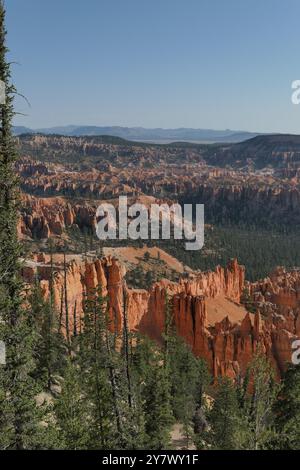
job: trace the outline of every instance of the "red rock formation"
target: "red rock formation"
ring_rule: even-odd
[[[78,198],[88,200],[113,199],[122,194],[136,197],[140,194],[161,198],[168,197],[174,201],[204,203],[208,214],[213,213],[215,220],[236,220],[260,223],[264,224],[267,212],[269,222],[283,223],[295,225],[300,222],[300,188],[299,183],[300,161],[298,144],[292,143],[289,151],[269,151],[267,146],[262,156],[260,147],[252,150],[247,158],[240,159],[240,154],[231,154],[233,149],[220,149],[212,154],[207,154],[202,148],[167,147],[156,148],[149,145],[141,147],[137,143],[129,146],[107,144],[94,137],[77,138],[52,136],[29,136],[19,138],[21,156],[25,154],[16,165],[16,171],[20,176],[22,192],[43,199],[38,211],[33,200],[32,215],[30,204],[25,204],[23,212],[23,235],[40,238],[61,233],[64,227],[80,223],[81,213],[63,209],[58,211],[58,220],[50,214],[43,210],[43,205],[47,205],[46,198],[68,198],[71,202]],[[251,157],[255,155],[255,150],[270,167],[265,171],[252,171]],[[211,163],[220,165],[232,163],[232,168],[211,167]],[[84,219],[89,226],[92,221],[89,213]],[[44,216],[44,222],[38,218]],[[85,158],[89,158],[87,166]],[[97,159],[90,159],[91,155]]]
[[[261,308],[256,314],[246,313],[240,322],[235,320],[230,311],[231,305],[237,307],[244,288],[244,268],[238,265],[236,260],[231,261],[226,268],[217,267],[214,272],[200,273],[189,279],[175,283],[167,280],[163,280],[153,285],[149,291],[133,289],[128,289],[124,281],[124,270],[115,259],[107,258],[92,263],[78,264],[74,261],[70,263],[67,269],[67,291],[70,321],[70,329],[73,329],[73,312],[79,326],[83,312],[82,304],[84,296],[99,286],[103,288],[103,293],[109,297],[111,323],[118,332],[122,330],[125,298],[127,303],[128,326],[131,331],[139,331],[160,342],[164,329],[166,296],[172,300],[174,324],[178,333],[191,347],[195,355],[205,358],[215,376],[224,375],[235,377],[239,374],[245,374],[248,365],[258,348],[264,352],[274,365],[278,375],[284,370],[291,359],[291,343],[300,333],[300,313],[298,293],[300,278],[300,271],[287,272],[279,270],[266,280],[247,286],[253,298],[259,298],[256,306]],[[222,321],[208,321],[207,301],[212,302],[227,298],[228,311]],[[63,303],[64,272],[60,270],[54,274],[53,287],[56,307],[59,312]],[[37,267],[45,296],[49,295],[49,282],[50,270],[49,265],[43,264]],[[28,278],[35,276],[31,266],[27,266],[24,275]],[[63,305],[62,310],[63,317],[66,312]],[[47,260],[39,257],[42,262]]]
[[[23,195],[22,200],[22,206],[21,215],[18,226],[18,233],[21,238],[27,237],[30,238],[47,239],[51,236],[61,236],[67,227],[75,225],[81,227],[85,226],[90,227],[94,226],[97,203],[92,204],[87,202],[76,203],[72,204],[60,197],[50,198],[37,198],[33,196]]]

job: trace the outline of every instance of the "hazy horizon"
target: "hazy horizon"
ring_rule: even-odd
[[[31,104],[30,109],[21,97],[16,100],[16,110],[28,116],[17,115],[15,124],[35,129],[70,125],[138,127],[171,129],[184,128],[223,130],[229,129],[263,133],[300,133],[300,107],[291,103],[291,82],[300,78],[300,69],[297,59],[300,36],[297,19],[300,12],[300,3],[296,0],[289,0],[283,4],[279,0],[251,1],[191,0],[187,3],[180,0],[151,1],[89,0],[83,3],[70,1],[9,0],[6,4],[7,14],[8,44],[11,60],[21,64],[13,66],[13,77],[19,92],[25,95]]]

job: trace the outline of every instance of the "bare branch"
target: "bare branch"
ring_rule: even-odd
[[[13,92],[12,94],[16,95],[24,99],[29,107],[31,108],[31,105],[29,101],[26,96],[22,94],[17,92]]]

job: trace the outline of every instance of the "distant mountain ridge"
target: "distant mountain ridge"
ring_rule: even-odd
[[[261,169],[266,167],[275,168],[287,168],[287,174],[293,174],[296,176],[300,167],[300,135],[292,134],[269,134],[267,135],[259,135],[255,137],[232,145],[220,146],[213,151],[209,150],[206,156],[208,162],[213,165],[222,166],[228,165],[237,168],[241,168],[247,165],[251,164],[257,169]]]
[[[71,125],[69,126],[60,126],[49,128],[32,129],[22,126],[16,126],[13,128],[15,135],[40,133],[45,134],[55,134],[67,136],[90,136],[107,135],[119,137],[129,140],[150,142],[165,143],[178,141],[195,142],[204,142],[211,143],[215,142],[234,143],[241,142],[261,134],[244,131],[202,129],[184,128],[171,129],[155,128],[151,129],[140,127],[103,126],[79,126]]]

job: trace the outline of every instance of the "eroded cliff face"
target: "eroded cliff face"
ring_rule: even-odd
[[[232,150],[210,155],[202,154],[200,149],[164,148],[141,148],[137,145],[129,148],[101,143],[95,139],[77,139],[57,137],[36,136],[22,139],[22,157],[16,164],[16,171],[20,177],[20,186],[24,195],[21,214],[20,229],[22,236],[38,239],[46,239],[50,236],[60,236],[66,228],[76,225],[80,227],[92,227],[96,208],[99,200],[116,199],[121,195],[136,198],[141,195],[183,203],[201,203],[205,205],[207,223],[237,222],[252,223],[265,226],[267,217],[269,223],[300,225],[300,209],[299,158],[298,143],[292,152],[276,150],[276,144],[273,151],[267,148],[261,157],[268,167],[254,171],[251,155],[256,155],[255,150],[247,144],[246,155],[239,159],[240,151],[231,155]],[[212,167],[210,163],[222,165],[222,163],[233,163],[233,168]]]
[[[266,354],[274,365],[278,376],[291,360],[292,351],[291,344],[300,334],[300,271],[289,272],[279,269],[268,278],[253,284],[245,283],[245,270],[236,260],[232,260],[225,269],[218,266],[214,272],[200,273],[176,283],[164,279],[147,290],[128,289],[124,280],[125,270],[116,260],[109,257],[90,263],[69,262],[66,274],[67,296],[69,311],[70,331],[74,331],[74,324],[78,332],[82,321],[84,297],[101,285],[103,293],[109,297],[109,313],[112,327],[118,331],[122,330],[124,318],[124,304],[126,300],[128,325],[131,331],[138,331],[160,342],[165,323],[166,298],[172,299],[174,324],[178,333],[191,347],[195,355],[205,358],[215,377],[219,375],[233,377],[245,373],[247,366],[258,348]],[[37,268],[45,298],[49,295],[50,268],[45,257],[40,257],[35,267],[24,270],[24,275],[29,282]],[[61,268],[54,273],[53,286],[54,297],[57,311],[65,323],[64,273]],[[257,314],[248,313],[240,303],[241,295],[246,287],[258,308]]]
[[[249,291],[256,304],[266,319],[265,323],[265,327],[269,333],[273,350],[273,354],[280,372],[286,368],[286,364],[291,361],[291,346],[293,341],[300,338],[300,270],[296,269],[289,271],[283,268],[277,268],[269,277],[263,280],[249,285]]]
[[[23,195],[22,200],[22,208],[18,226],[18,231],[20,238],[26,237],[30,238],[47,239],[51,236],[61,236],[67,228],[74,226],[81,228],[88,227],[93,227],[95,223],[95,216],[97,205],[96,203],[92,204],[84,201],[72,204],[60,197],[52,198],[36,198],[33,196]]]
[[[197,182],[193,184],[177,182],[175,188],[156,182],[154,186],[143,188],[145,192],[159,198],[166,192],[176,196],[183,203],[201,203],[205,205],[206,216],[208,222],[225,222],[238,220],[244,222],[259,221],[263,223],[267,213],[269,219],[276,223],[284,223],[289,224],[292,219],[295,225],[300,224],[300,190],[292,187],[284,188],[262,186],[264,187],[249,186],[246,181],[244,185],[232,183],[228,186],[212,180],[205,183]],[[101,196],[108,198],[116,198],[120,195],[125,193],[130,197],[138,197],[139,191],[134,190],[127,185],[114,185],[113,192],[103,183],[100,190],[93,197],[99,198],[92,200],[74,199],[71,203],[60,196],[50,197],[37,197],[23,194],[21,216],[19,223],[19,234],[23,238],[47,239],[51,236],[61,236],[68,228],[76,226],[81,229],[85,227],[90,229],[94,227],[96,210],[101,200]],[[90,197],[90,193],[86,194],[87,184],[82,194],[85,197]],[[74,190],[73,199],[77,190],[73,183]],[[45,182],[45,188],[52,188]],[[61,193],[65,189],[61,187]]]

